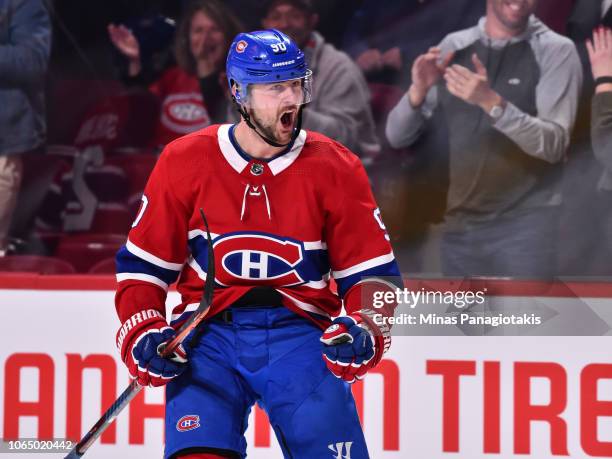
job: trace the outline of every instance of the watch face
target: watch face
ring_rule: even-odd
[[[489,114],[492,118],[497,120],[498,119],[502,116],[503,112],[503,107],[497,105],[493,107],[492,108]]]

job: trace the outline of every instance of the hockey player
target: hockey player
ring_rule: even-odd
[[[124,247],[118,253],[116,309],[122,324],[116,342],[132,377],[144,385],[166,385],[166,458],[243,458],[246,454],[245,431],[250,410],[255,402],[265,409],[285,457],[310,459],[332,457],[361,459],[369,456],[349,385],[378,363],[390,344],[389,330],[378,327],[361,299],[364,291],[376,286],[382,276],[399,276],[399,271],[361,162],[342,145],[322,135],[301,130],[301,108],[312,99],[312,77],[301,51],[288,37],[275,29],[237,35],[227,57],[227,78],[242,121],[235,125],[214,125],[170,143],[163,152],[147,184],[141,208]],[[210,227],[215,256],[215,291],[211,309],[197,339],[171,360],[161,359],[156,350],[199,305],[207,261],[207,243],[199,208],[204,209]],[[183,301],[173,309],[168,326],[164,307],[168,286],[176,280]],[[329,290],[330,272],[337,284],[338,295]],[[375,312],[392,315],[391,307]]]

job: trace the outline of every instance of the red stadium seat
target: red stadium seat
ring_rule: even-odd
[[[158,156],[150,152],[140,152],[136,153],[127,153],[108,156],[107,163],[122,169],[128,178],[128,196],[127,201],[132,219],[135,217],[140,205],[141,197],[149,176],[151,173],[157,161]]]
[[[116,264],[115,257],[110,257],[100,261],[94,265],[89,269],[89,274],[116,274]]]
[[[88,216],[85,214],[81,224],[82,209],[76,203],[70,202],[64,216],[64,229],[68,232],[88,231],[88,233],[105,234],[127,234],[134,219],[133,212],[128,206],[118,203],[98,203],[95,207],[89,221],[85,220]],[[67,225],[70,220],[71,225]]]
[[[119,249],[126,241],[126,236],[117,234],[100,234],[84,233],[78,234],[66,235],[60,239],[55,255],[56,256],[73,264],[77,271],[83,273],[87,272],[97,263],[103,260],[114,256]]]
[[[65,79],[50,81],[50,87],[48,101],[50,112],[48,118],[49,143],[60,143],[67,144],[73,141],[86,112],[95,102],[117,95],[124,90],[123,84],[116,80]]]
[[[91,146],[100,146],[105,153],[119,147],[143,147],[149,143],[158,117],[159,104],[157,98],[147,90],[132,88],[107,97],[102,98],[92,104],[82,118],[73,141],[74,146],[81,149]]]
[[[75,269],[72,264],[65,260],[53,257],[30,255],[8,255],[10,256],[0,257],[0,272],[26,272],[42,274],[71,274],[75,273]]]

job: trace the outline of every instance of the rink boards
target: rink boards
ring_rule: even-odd
[[[386,459],[464,457],[468,458],[553,457],[612,457],[612,335],[602,336],[395,336],[392,348],[376,371],[354,388],[372,457]],[[0,275],[1,346],[0,409],[2,438],[77,438],[98,419],[102,404],[110,404],[129,380],[114,346],[115,332],[119,325],[114,309],[113,278],[84,276],[59,277]],[[125,458],[160,457],[163,449],[163,389],[146,389],[120,416],[115,424],[87,454],[89,458]],[[247,434],[250,459],[282,457],[262,412],[254,410]],[[509,304],[534,301],[553,307],[567,301],[566,290],[544,292],[522,283],[506,282],[507,289],[493,289],[491,295],[503,297]],[[612,287],[601,283],[596,287],[576,284],[571,290],[603,318],[612,310]],[[168,305],[179,302],[176,292],[169,293]],[[22,453],[2,457],[31,457]],[[36,454],[41,459],[60,455]],[[202,426],[215,420],[200,419]],[[329,458],[338,457],[330,450]]]

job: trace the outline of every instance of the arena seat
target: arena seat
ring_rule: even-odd
[[[134,219],[140,206],[141,197],[148,179],[157,161],[158,156],[149,151],[143,150],[137,152],[114,154],[108,157],[107,162],[108,163],[123,170],[128,180],[127,205],[129,208],[131,218]]]
[[[127,233],[138,207],[144,184],[156,160],[156,155],[147,146],[157,119],[158,101],[149,91],[134,88],[124,89],[120,86],[95,81],[91,82],[93,95],[86,93],[87,105],[73,112],[80,119],[70,122],[75,126],[58,129],[65,132],[52,139],[58,142],[64,142],[70,145],[54,145],[53,152],[64,159],[68,166],[60,170],[49,187],[36,220],[39,229],[69,232]],[[65,88],[80,88],[82,81],[64,81],[57,86],[57,94],[67,95],[70,91]],[[128,153],[114,155],[119,151]]]
[[[81,219],[81,206],[76,202],[69,202],[64,217],[64,229],[68,232],[73,232],[85,231],[89,233],[104,234],[127,234],[134,219],[133,212],[127,205],[119,203],[97,203],[94,209],[89,221],[86,221],[87,215],[84,215],[83,222],[79,223]]]
[[[54,257],[31,255],[10,255],[8,256],[0,257],[0,272],[25,272],[43,274],[72,274],[76,271],[73,265],[66,260]]]
[[[80,150],[94,145],[101,147],[105,154],[116,148],[135,147],[143,147],[149,144],[158,117],[159,105],[157,98],[147,90],[132,88],[120,92],[109,97],[102,98],[92,104],[82,118],[79,125],[72,143]]]
[[[89,271],[94,265],[103,260],[114,256],[119,249],[126,241],[126,236],[119,234],[108,234],[83,233],[79,234],[69,234],[64,236],[59,240],[55,255],[57,257],[72,263],[77,272],[85,273]]]
[[[112,79],[51,79],[49,83],[49,92],[48,99],[49,113],[47,117],[48,121],[48,138],[50,143],[68,144],[72,142],[87,110],[96,102],[116,95],[124,91],[124,85],[119,81]]]
[[[109,257],[98,262],[89,269],[88,274],[116,274],[116,262],[115,257]]]

